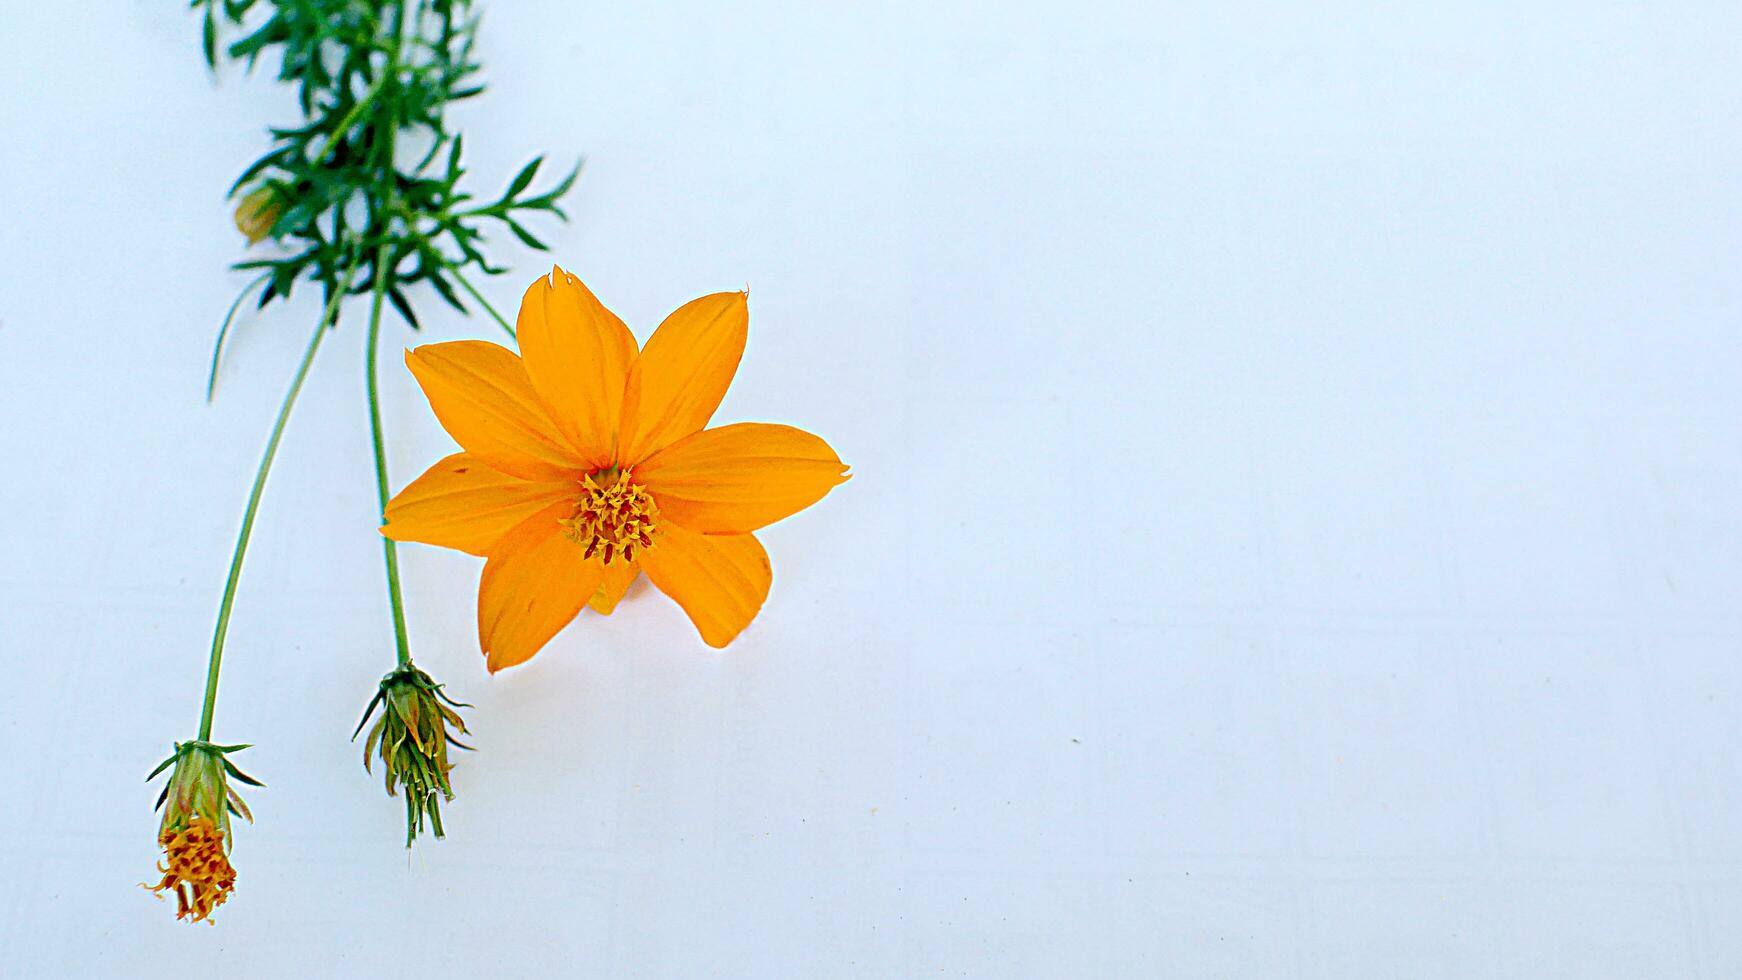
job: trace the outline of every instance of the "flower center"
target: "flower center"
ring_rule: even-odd
[[[634,560],[636,550],[652,546],[658,509],[645,487],[629,480],[627,474],[614,468],[589,475],[582,480],[574,515],[559,522],[570,539],[586,547],[584,559],[599,553],[607,566],[619,557],[626,562]]]
[[[165,853],[168,866],[158,865],[163,878],[157,886],[146,886],[157,892],[171,889],[178,901],[177,919],[191,916],[195,922],[208,919],[213,911],[226,901],[235,882],[236,874],[227,859],[224,843],[224,832],[205,816],[194,816],[185,827],[165,829],[160,834],[159,842]]]

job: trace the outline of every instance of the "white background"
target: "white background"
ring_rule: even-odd
[[[392,657],[368,460],[358,304],[320,356],[270,485],[236,611],[215,736],[258,744],[239,759],[266,783],[235,846],[240,885],[215,928],[186,926],[139,888],[155,861],[148,768],[195,728],[208,634],[248,478],[315,310],[308,298],[243,321],[210,408],[201,401],[206,358],[242,252],[221,192],[292,106],[268,75],[208,77],[180,3],[7,3],[0,17],[0,794],[0,972],[10,976],[725,976],[1736,977],[1742,970],[1742,339],[1741,14],[1722,4],[1145,5],[490,4],[481,46],[492,90],[459,113],[479,192],[499,188],[532,153],[588,160],[565,226],[538,229],[643,338],[665,312],[699,293],[750,285],[752,342],[718,420],[789,420],[826,436],[857,478],[765,535],[777,576],[763,615],[725,654],[706,649],[674,605],[643,585],[609,621],[586,614],[526,667],[488,678],[473,638],[477,559],[413,545],[403,552],[416,660],[477,706],[446,841],[401,848],[401,811],[361,769],[350,727]],[[496,333],[423,298],[425,333],[389,328],[384,387],[395,486],[452,448],[396,359],[401,345]],[[515,269],[486,292],[506,309],[549,262],[502,237],[497,254]]]

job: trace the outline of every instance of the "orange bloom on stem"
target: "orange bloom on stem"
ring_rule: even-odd
[[[161,863],[157,867],[163,876],[158,884],[144,886],[154,892],[170,891],[177,899],[177,919],[190,918],[192,922],[211,921],[212,913],[227,900],[236,880],[236,873],[228,861],[224,830],[204,816],[194,816],[184,827],[162,829],[158,842],[165,852],[167,866]]]
[[[768,594],[772,576],[767,554],[752,532],[807,507],[848,477],[847,468],[821,438],[790,426],[747,422],[705,429],[732,380],[745,346],[748,322],[746,293],[719,293],[695,299],[669,315],[639,352],[628,328],[575,277],[558,268],[526,290],[517,322],[520,355],[488,341],[461,341],[420,346],[405,356],[441,424],[463,449],[431,467],[387,504],[382,533],[395,540],[434,544],[486,557],[478,601],[479,640],[491,672],[527,661],[588,604],[608,615],[640,572],[682,607],[709,646],[724,647],[753,619]]]

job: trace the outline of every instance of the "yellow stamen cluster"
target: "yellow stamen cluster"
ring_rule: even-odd
[[[178,901],[177,919],[191,917],[192,921],[208,920],[214,910],[226,901],[236,879],[236,874],[225,853],[223,830],[203,816],[193,816],[185,827],[163,829],[159,841],[165,852],[167,867],[160,863],[158,869],[164,876],[157,886],[148,886],[154,893],[172,889]]]
[[[626,474],[616,470],[607,470],[587,476],[580,485],[581,491],[573,517],[560,521],[571,540],[586,547],[584,559],[600,554],[605,565],[609,565],[618,557],[628,563],[634,560],[636,550],[652,547],[658,508],[644,486],[629,481]]]

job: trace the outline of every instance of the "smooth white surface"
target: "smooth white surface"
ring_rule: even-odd
[[[750,284],[752,344],[718,420],[785,419],[827,436],[857,474],[825,502],[765,534],[777,575],[764,615],[725,655],[705,649],[674,605],[643,587],[610,621],[585,615],[527,667],[487,679],[473,640],[477,559],[415,546],[403,553],[416,659],[478,708],[446,842],[400,849],[401,817],[345,738],[391,655],[368,466],[358,305],[321,356],[271,482],[237,610],[215,734],[256,744],[241,760],[267,783],[235,851],[240,887],[214,929],[183,927],[138,887],[155,860],[148,768],[194,728],[210,623],[248,477],[314,310],[306,300],[243,322],[211,409],[200,401],[207,351],[241,252],[220,194],[289,104],[267,78],[204,74],[194,21],[173,3],[9,4],[0,19],[0,694],[0,973],[10,976],[724,976],[1733,977],[1742,973],[1742,341],[1741,22],[1733,5],[1099,5],[618,5],[493,2],[482,41],[492,92],[458,114],[481,191],[500,186],[531,153],[588,157],[567,228],[540,230],[640,335],[692,295]],[[396,486],[451,448],[391,353],[384,386]],[[506,309],[549,260],[503,243],[515,273],[486,289]],[[496,335],[429,302],[428,340]]]

